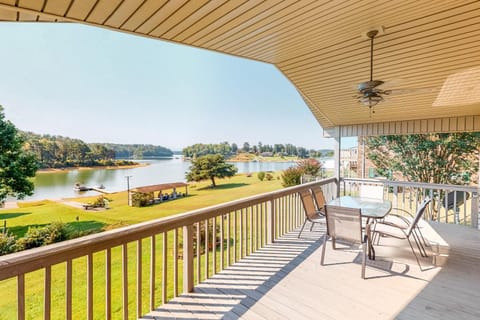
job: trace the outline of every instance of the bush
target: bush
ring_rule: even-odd
[[[298,185],[299,185],[301,181],[301,177],[303,174],[303,170],[297,167],[292,167],[287,169],[282,172],[282,186],[287,187]]]
[[[273,176],[271,173],[267,173],[265,176],[265,178],[268,182],[269,181],[273,180],[274,177]]]
[[[266,176],[265,172],[261,171],[262,172],[258,172],[257,176],[260,181],[263,181],[265,178],[265,174]]]
[[[133,193],[132,196],[132,206],[139,207],[147,206],[150,202],[150,200],[153,200],[152,196],[150,194],[138,193]]]
[[[109,199],[108,199],[102,195],[98,197],[97,197],[93,203],[92,205],[95,207],[101,208],[106,207],[111,200]]]
[[[16,250],[16,240],[14,236],[13,235],[9,235],[8,232],[6,233],[0,233],[0,255],[3,255],[15,252]]]
[[[302,160],[297,163],[297,167],[302,170],[304,174],[313,176],[317,176],[321,168],[321,164],[318,160],[311,158],[309,159]]]
[[[16,244],[16,251],[20,251],[54,243],[70,239],[71,230],[66,224],[59,222],[55,222],[43,227],[30,227],[24,237],[19,239]]]

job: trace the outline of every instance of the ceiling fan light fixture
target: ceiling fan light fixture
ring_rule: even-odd
[[[359,102],[369,107],[373,107],[377,105],[380,102],[384,100],[382,96],[374,92],[363,96],[359,98]]]

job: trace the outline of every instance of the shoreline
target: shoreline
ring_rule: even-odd
[[[54,168],[45,168],[37,170],[36,174],[52,173],[59,172],[65,172],[77,170],[81,171],[86,170],[95,170],[100,169],[104,170],[125,169],[135,168],[140,167],[144,167],[149,165],[149,163],[140,163],[133,165],[111,166],[106,166],[84,167],[76,167]]]

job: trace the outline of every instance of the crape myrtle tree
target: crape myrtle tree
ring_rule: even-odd
[[[409,181],[444,184],[470,184],[472,174],[478,173],[478,155],[480,148],[480,133],[458,133],[452,134],[438,133],[435,134],[399,135],[371,137],[366,139],[366,144],[369,148],[368,157],[377,168],[379,174],[392,180],[394,172],[399,172]]]
[[[14,196],[20,199],[33,194],[34,186],[32,182],[27,178],[34,177],[38,166],[36,158],[32,153],[26,151],[23,147],[24,143],[24,139],[15,126],[9,121],[5,119],[4,110],[0,105],[0,203],[3,204],[7,196]]]
[[[220,178],[231,177],[235,175],[237,171],[237,169],[234,165],[226,163],[224,157],[218,153],[214,155],[208,155],[197,157],[196,159],[192,160],[192,164],[189,168],[190,172],[186,172],[186,177],[187,181],[197,181],[206,180],[210,179],[214,188],[216,185],[215,178]]]

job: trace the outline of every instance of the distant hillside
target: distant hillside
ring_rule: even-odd
[[[116,160],[116,158],[129,158],[133,157],[139,159],[146,157],[155,157],[172,156],[173,152],[168,149],[160,146],[146,145],[128,145],[101,143],[86,143],[79,139],[75,139],[67,137],[50,135],[41,135],[30,132],[21,132],[25,139],[24,148],[36,155],[40,168],[55,168],[76,167],[85,166],[89,167],[98,166],[107,166],[126,165],[137,164],[131,161]]]
[[[105,147],[114,151],[116,158],[128,158],[139,159],[157,157],[169,157],[173,156],[173,152],[169,149],[161,146],[138,144],[131,144],[133,145],[125,144],[120,144],[102,143]]]

